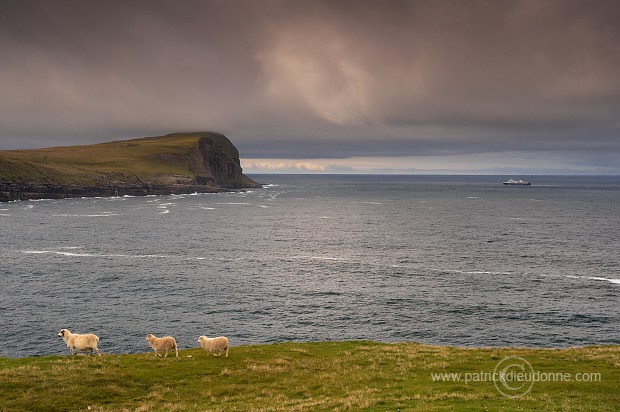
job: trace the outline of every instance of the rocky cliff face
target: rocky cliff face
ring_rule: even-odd
[[[224,135],[208,132],[194,133],[179,133],[163,136],[112,142],[94,145],[17,151],[0,151],[0,201],[52,198],[165,194],[176,194],[226,191],[260,186],[242,173],[238,150]]]

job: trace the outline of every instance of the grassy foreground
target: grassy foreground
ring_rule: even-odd
[[[21,358],[0,358],[0,410],[115,411],[331,411],[342,410],[397,411],[478,410],[611,411],[620,408],[620,346],[608,346],[560,349],[487,348],[475,349],[432,346],[413,343],[388,344],[365,341],[288,343],[231,347],[229,358],[215,357],[198,348],[180,351],[179,358],[156,358],[154,353],[94,356],[64,356]],[[532,384],[521,382],[493,382],[490,375],[498,365],[506,372],[524,370],[500,363],[506,358],[515,356],[527,361],[538,376]],[[508,396],[501,394],[513,390]]]

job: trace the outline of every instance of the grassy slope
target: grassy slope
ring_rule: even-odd
[[[160,410],[207,411],[340,410],[406,411],[491,410],[588,410],[605,411],[618,410],[620,403],[620,346],[559,349],[536,349],[492,348],[474,349],[429,346],[412,343],[387,344],[363,341],[344,342],[290,343],[231,347],[229,358],[214,357],[199,349],[182,350],[179,358],[156,358],[153,353],[135,355],[73,356],[10,359],[0,358],[0,410],[125,410],[129,411]],[[516,355],[527,359],[536,371],[569,373],[574,377],[578,373],[600,373],[600,382],[536,382],[529,394],[514,400],[501,395],[492,382],[434,382],[430,373],[450,372],[463,373],[491,372],[502,358]]]
[[[40,149],[0,151],[0,160],[0,176],[12,181],[19,182],[34,180],[49,180],[61,183],[69,182],[82,184],[101,183],[96,177],[100,175],[113,176],[121,169],[126,176],[137,176],[143,180],[150,180],[163,173],[193,176],[186,163],[164,161],[156,156],[164,155],[170,160],[176,155],[183,156],[195,150],[199,138],[198,134],[171,137],[156,137],[81,146],[59,147]]]

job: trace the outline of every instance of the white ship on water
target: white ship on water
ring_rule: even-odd
[[[531,185],[531,183],[526,181],[522,179],[516,180],[510,179],[508,180],[503,182],[504,185]]]

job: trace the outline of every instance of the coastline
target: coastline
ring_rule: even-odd
[[[87,145],[24,150],[0,151],[0,202],[35,199],[56,199],[82,197],[138,196],[220,192],[262,187],[245,175],[240,165],[239,152],[226,136],[211,132],[195,132],[191,133],[175,133],[167,135]]]

